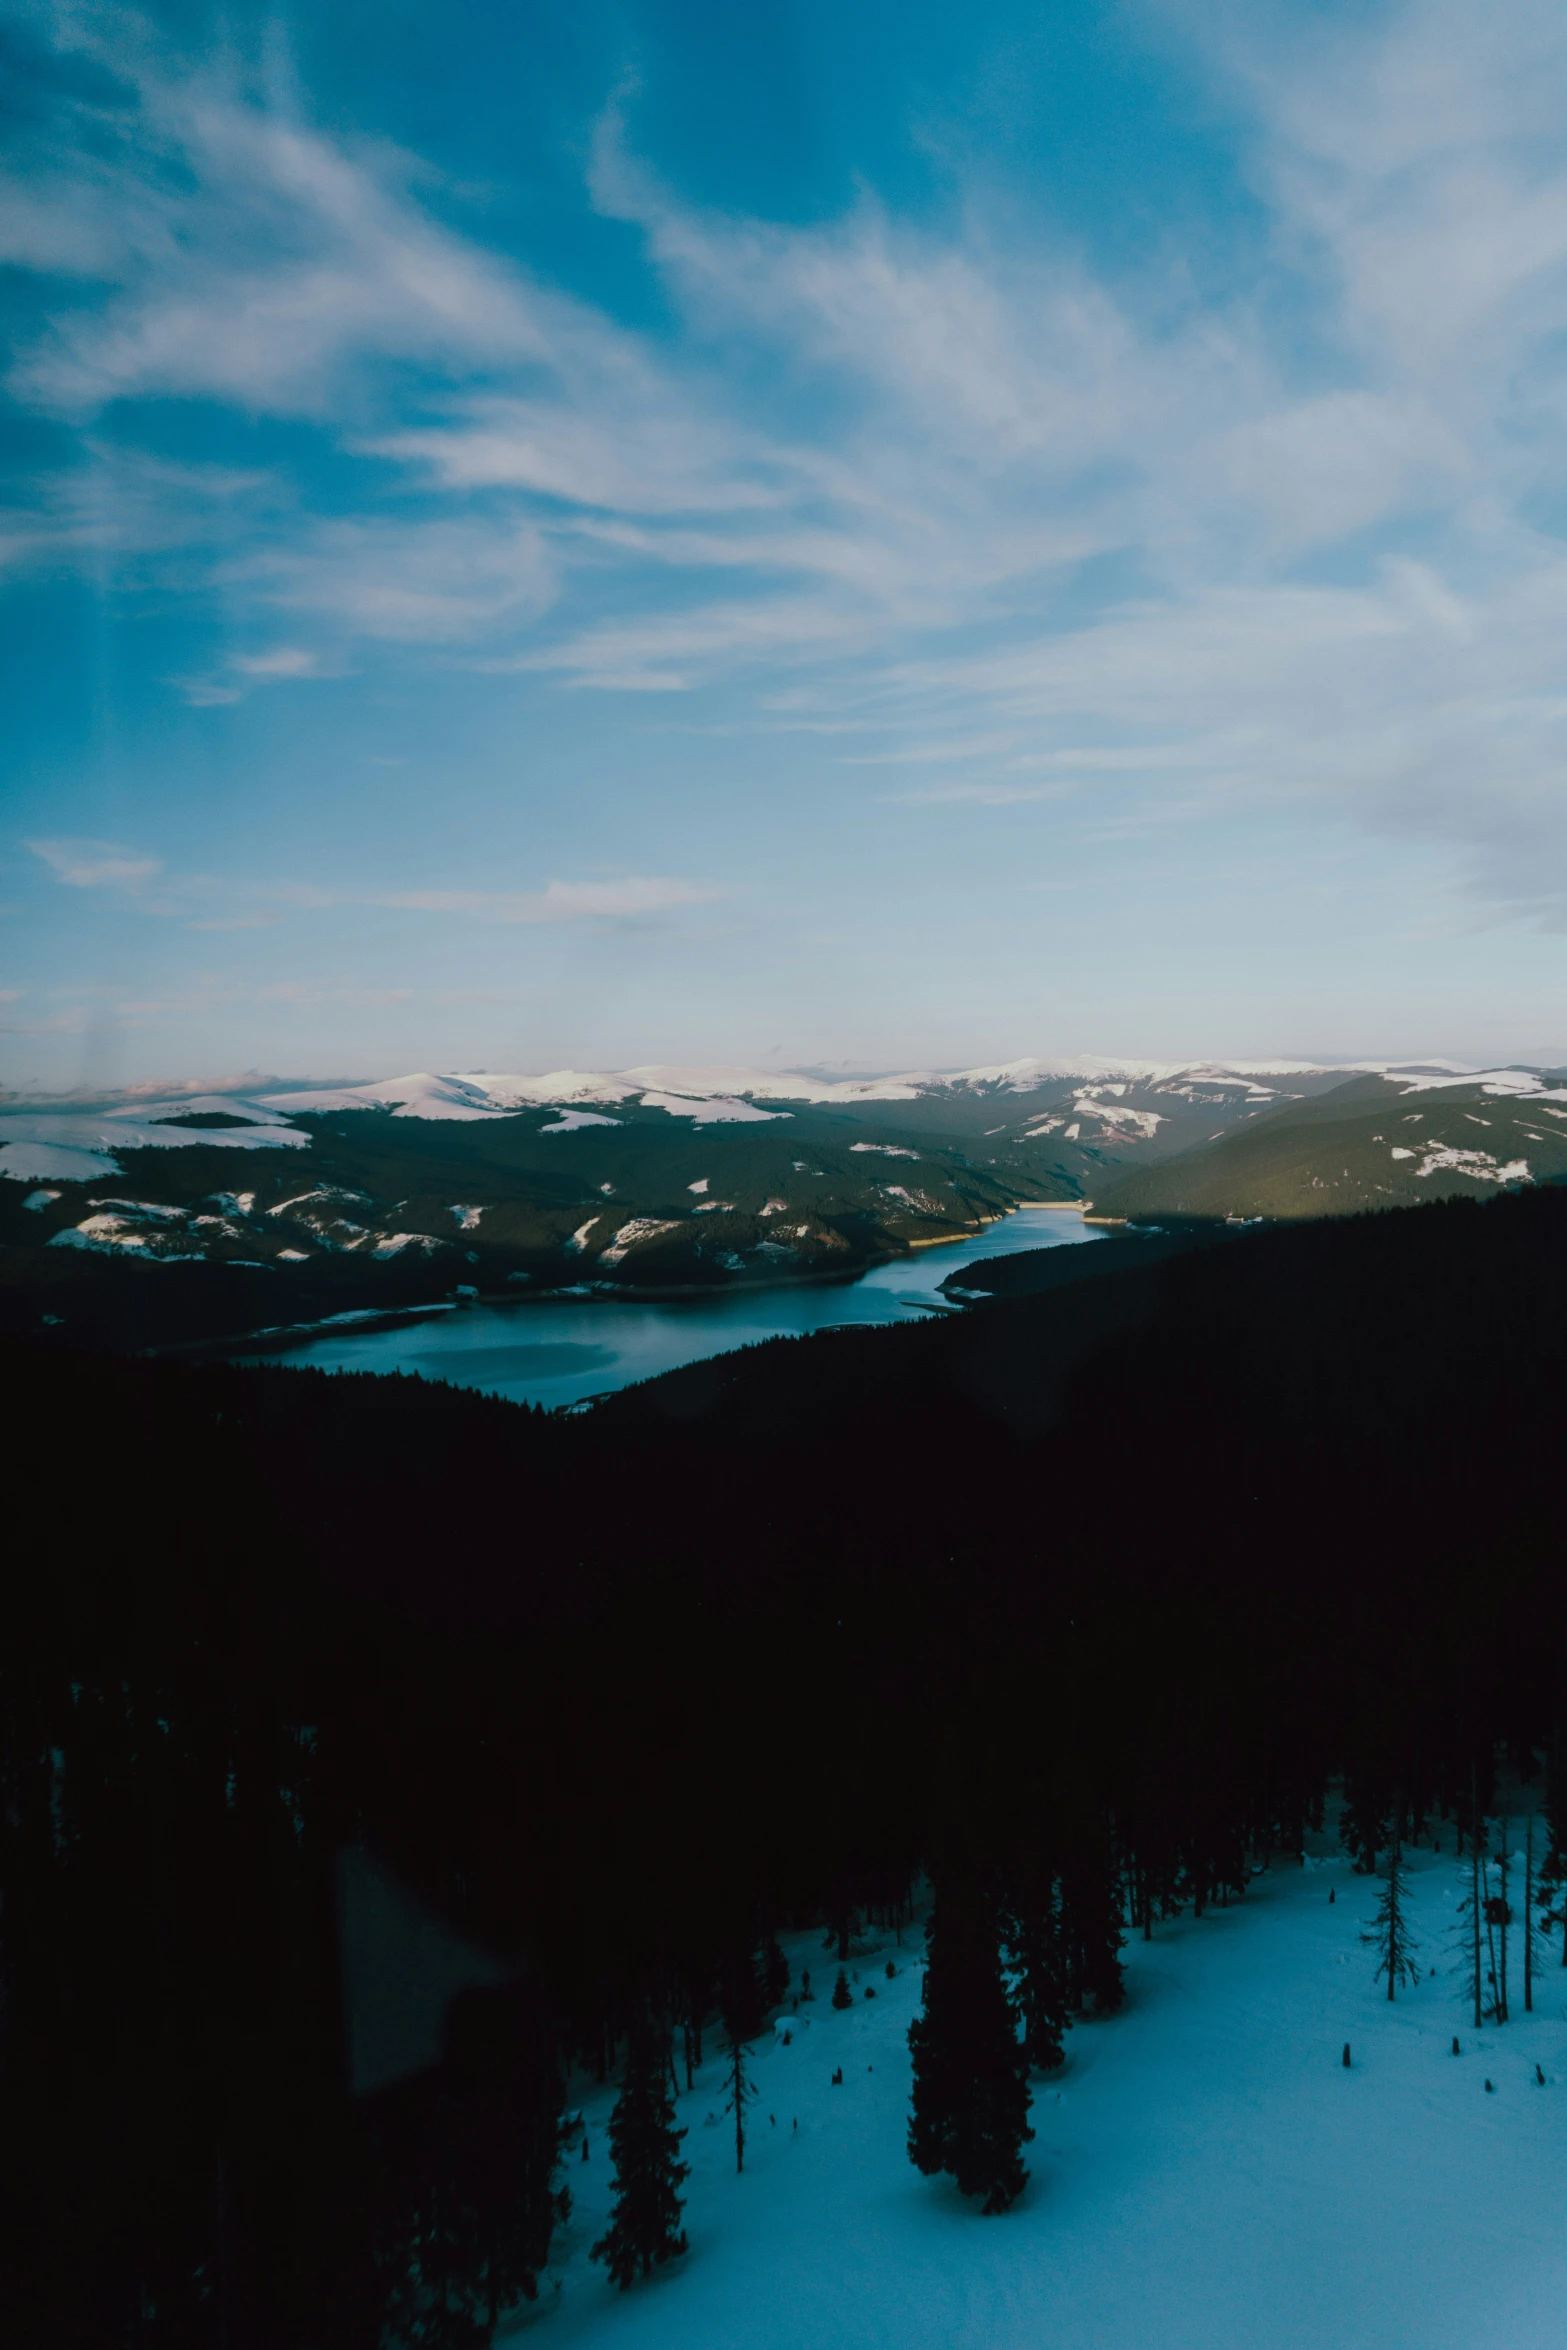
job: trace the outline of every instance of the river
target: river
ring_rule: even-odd
[[[784,1285],[663,1303],[639,1302],[624,1296],[547,1296],[497,1304],[473,1302],[391,1326],[329,1328],[247,1360],[279,1358],[323,1370],[415,1373],[522,1402],[562,1407],[761,1340],[841,1326],[895,1323],[950,1310],[938,1296],[939,1284],[961,1265],[1002,1255],[1099,1239],[1075,1210],[1021,1208],[972,1239],[927,1247],[845,1283]]]

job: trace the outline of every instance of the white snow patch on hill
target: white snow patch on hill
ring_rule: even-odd
[[[10,1141],[0,1146],[0,1175],[21,1181],[48,1179],[84,1181],[119,1173],[117,1162],[106,1154],[73,1144]]]
[[[1415,1172],[1415,1179],[1423,1180],[1435,1172],[1452,1170],[1477,1180],[1501,1183],[1530,1180],[1528,1162],[1520,1158],[1499,1166],[1494,1154],[1483,1151],[1453,1147],[1438,1147],[1428,1150],[1422,1164]]]
[[[585,2112],[591,2157],[565,2168],[576,2207],[539,2296],[500,2339],[616,2350],[1226,2350],[1559,2350],[1567,2291],[1567,2033],[1562,1969],[1545,1969],[1535,2015],[1474,2038],[1446,1945],[1460,1887],[1452,1851],[1414,1856],[1411,1903],[1421,1966],[1443,1970],[1390,2006],[1358,1937],[1379,1889],[1338,1860],[1270,1872],[1239,1907],[1156,1926],[1153,1944],[1127,1943],[1128,2010],[1070,2033],[1066,2068],[1035,2086],[1026,2194],[1008,2215],[984,2220],[947,2182],[922,2180],[905,2157],[910,2077],[906,2030],[920,2000],[916,1933],[857,1958],[856,2005],[839,2014],[829,2004],[836,1963],[813,1934],[786,1943],[797,1986],[803,1964],[818,1990],[808,2033],[764,2033],[748,2059],[758,2093],[740,2177],[715,2045],[680,2107],[690,2252],[624,2295],[586,2258],[608,2215],[612,2178],[606,2128],[615,2090],[571,2090]]]
[[[616,1230],[612,1244],[601,1252],[600,1262],[607,1265],[619,1264],[631,1248],[680,1228],[678,1222],[647,1217],[632,1218]]]
[[[697,1126],[715,1123],[749,1123],[786,1117],[790,1113],[758,1109],[753,1103],[730,1097],[691,1099],[670,1093],[649,1091],[641,1096],[641,1103],[644,1108],[659,1108],[670,1114],[690,1117]]]
[[[306,1132],[273,1122],[233,1128],[195,1129],[147,1123],[120,1113],[6,1113],[0,1116],[0,1173],[22,1181],[49,1178],[91,1180],[121,1172],[115,1153],[126,1149],[191,1147],[236,1148],[307,1147],[312,1139]]]

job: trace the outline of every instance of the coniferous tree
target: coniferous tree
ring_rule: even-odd
[[[555,2225],[569,2216],[570,2195],[555,2185],[562,2126],[561,2083],[544,2024],[510,1991],[463,1993],[448,2009],[448,2054],[425,2096],[415,2096],[387,2148],[393,2180],[378,2254],[388,2293],[389,2335],[420,2350],[476,2350],[490,2341],[499,2318],[535,2296]]]
[[[1567,1759],[1562,1732],[1559,1727],[1548,1748],[1545,1797],[1547,1848],[1539,1872],[1542,1927],[1562,1926],[1561,1965],[1567,1968],[1567,1790],[1563,1783]]]
[[[831,2003],[835,2009],[842,2010],[853,2005],[853,1997],[845,1970],[840,1966],[833,1991]]]
[[[1461,1865],[1461,1878],[1465,1891],[1458,1905],[1458,1923],[1454,1940],[1461,1967],[1461,1982],[1465,2001],[1472,2004],[1474,2030],[1479,2033],[1484,2022],[1485,1972],[1482,1948],[1484,1926],[1479,1847],[1471,1837],[1469,1851]]]
[[[1508,1936],[1513,1914],[1508,1897],[1511,1832],[1511,1820],[1504,1814],[1498,1829],[1498,1892],[1489,1908],[1493,1911],[1499,1949],[1499,1960],[1496,1977],[1497,1995],[1497,2021],[1502,2022],[1509,2020]]]
[[[1048,2072],[1061,2064],[1068,2009],[1065,1965],[1053,1874],[1045,1862],[1032,1855],[1012,1874],[1012,1886],[1004,1912],[1005,1948],[1015,1983],[1015,1996],[1024,2026],[1023,2046],[1031,2068]]]
[[[777,2006],[787,1994],[790,1978],[790,1967],[774,1933],[769,1933],[762,1943],[760,1955],[761,1984],[766,2007]]]
[[[607,2232],[592,2248],[591,2258],[603,2261],[620,2289],[687,2250],[687,2239],[680,2225],[682,2201],[678,2190],[690,2172],[677,2153],[687,2131],[675,2127],[675,2108],[669,2085],[666,2037],[645,2009],[636,2016],[628,2035],[625,2079],[608,2127],[615,2172],[616,2198]]]
[[[1388,1843],[1388,1799],[1382,1785],[1364,1776],[1347,1776],[1340,1818],[1340,1843],[1351,1855],[1356,1874],[1373,1874],[1378,1856]]]
[[[728,2037],[728,2053],[726,2069],[728,2092],[723,2110],[733,2114],[735,2122],[736,2162],[737,2173],[743,2172],[747,2108],[756,2095],[754,2085],[745,2070],[746,2041],[737,2036],[732,2026],[726,2022]]]
[[[1413,1980],[1412,1953],[1417,1946],[1409,1929],[1406,1909],[1407,1875],[1403,1857],[1400,1820],[1395,1818],[1390,1842],[1382,1897],[1374,1923],[1363,1933],[1362,1940],[1380,1953],[1373,1981],[1387,1980],[1388,2001],[1394,2000],[1396,1986]]]
[[[1028,2061],[1002,1975],[997,1914],[982,1885],[967,1871],[955,1871],[939,1886],[929,1928],[923,2011],[908,2030],[914,2073],[908,2152],[916,2167],[927,2175],[948,2172],[965,2196],[980,2196],[987,2215],[1005,2210],[1021,2192],[1027,2176],[1020,2149],[1034,2134],[1028,2123]]]
[[[1536,1830],[1534,1813],[1531,1809],[1526,1822],[1525,1853],[1525,1889],[1522,1918],[1523,1945],[1524,2008],[1526,2013],[1533,2012],[1533,1992],[1539,1928],[1534,1915],[1540,1894],[1536,1857]]]
[[[1119,1880],[1106,1821],[1095,1818],[1084,1825],[1069,1844],[1062,1863],[1057,1918],[1064,1987],[1070,2005],[1081,2015],[1091,2006],[1100,2016],[1115,2013],[1124,2002],[1123,1968],[1119,1955],[1124,1939]]]

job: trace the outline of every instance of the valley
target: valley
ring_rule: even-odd
[[[0,1102],[0,1327],[115,1345],[207,1344],[467,1301],[588,1295],[654,1306],[802,1283],[838,1285],[936,1246],[973,1241],[1027,1202],[1081,1205],[1109,1224],[1339,1213],[1567,1174],[1567,1102],[1536,1072],[1360,1071],[1280,1066],[1026,1060],[959,1071],[851,1078],[730,1068],[409,1077],[361,1085],[146,1088],[99,1102]]]

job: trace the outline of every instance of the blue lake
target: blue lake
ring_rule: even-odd
[[[939,1284],[962,1264],[1046,1247],[1087,1243],[1101,1237],[1073,1210],[1024,1207],[972,1239],[930,1247],[842,1284],[794,1285],[658,1304],[611,1296],[547,1296],[504,1303],[465,1304],[391,1327],[335,1326],[250,1359],[287,1360],[325,1370],[414,1373],[529,1403],[565,1406],[699,1360],[777,1336],[798,1335],[831,1327],[895,1323],[949,1310],[938,1294]]]

